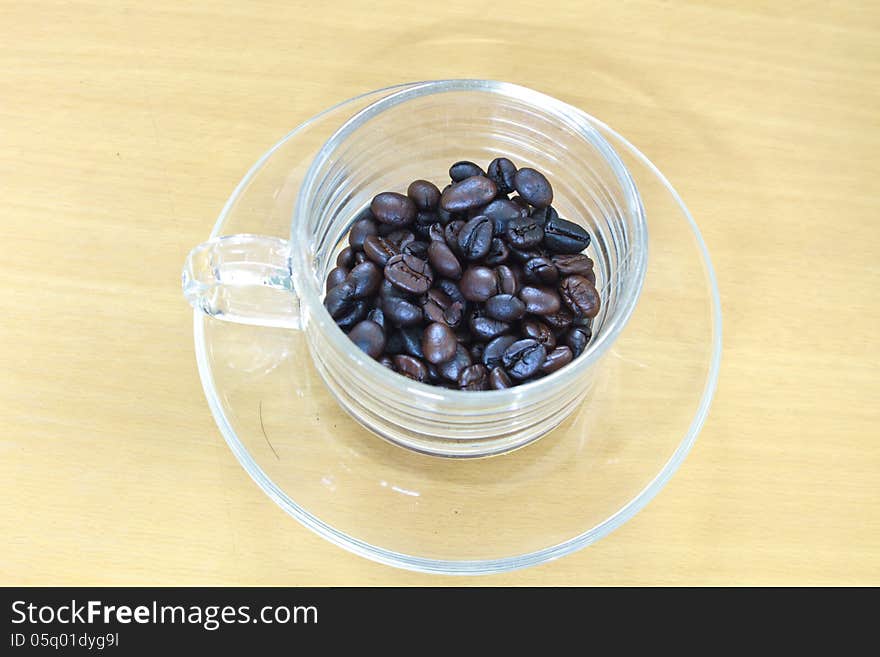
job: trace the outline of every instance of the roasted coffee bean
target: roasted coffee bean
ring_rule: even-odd
[[[456,219],[447,224],[444,229],[445,242],[453,251],[456,255],[460,255],[460,251],[458,243],[458,236],[466,222],[460,219]]]
[[[549,352],[553,350],[557,345],[557,341],[552,329],[549,325],[542,321],[535,319],[530,319],[522,322],[522,334],[526,337],[534,339],[545,346],[545,349]]]
[[[553,197],[553,191],[549,182],[545,176],[536,170],[531,168],[521,168],[516,173],[514,177],[514,186],[519,195],[532,206],[539,207],[545,207],[551,204]]]
[[[549,285],[557,282],[560,274],[550,258],[544,257],[532,258],[523,265],[524,280],[527,282]]]
[[[501,238],[493,237],[490,246],[489,251],[484,259],[485,264],[493,266],[502,264],[508,260],[509,256],[509,250],[506,244]]]
[[[427,262],[411,255],[405,254],[398,254],[389,259],[384,269],[385,278],[400,289],[415,294],[425,293],[433,284],[433,273]]]
[[[332,288],[344,282],[349,272],[347,268],[338,266],[329,272],[326,281],[326,291],[328,291]]]
[[[416,180],[409,185],[407,193],[419,210],[428,211],[436,209],[439,203],[440,197],[440,191],[438,187],[431,182],[424,180]]]
[[[407,229],[396,229],[385,235],[386,239],[394,245],[401,251],[411,242],[415,241],[415,236],[413,232]]]
[[[509,222],[505,234],[507,240],[510,245],[518,249],[529,249],[536,246],[541,243],[544,236],[544,230],[538,222],[529,217],[520,217]]]
[[[411,255],[422,260],[427,260],[427,252],[429,243],[420,240],[416,240],[406,244],[402,249],[402,253]]]
[[[423,360],[424,356],[422,348],[422,331],[421,326],[417,325],[403,328],[400,331],[403,347],[402,352]]]
[[[447,295],[454,302],[459,301],[463,307],[468,306],[467,301],[460,289],[458,283],[452,280],[441,278],[436,283],[436,287]]]
[[[494,158],[489,165],[487,171],[488,177],[495,182],[499,194],[508,194],[514,190],[515,186],[515,176],[517,169],[512,161],[504,157]]]
[[[367,301],[363,299],[355,299],[352,303],[348,312],[339,317],[334,318],[338,326],[343,329],[347,329],[352,327],[359,322],[365,319],[369,309],[369,305]]]
[[[458,344],[453,358],[438,365],[437,368],[441,376],[450,381],[456,382],[463,370],[472,364],[471,356],[465,346]]]
[[[523,216],[527,216],[531,211],[532,209],[528,202],[520,196],[515,196],[509,199],[511,202],[517,205],[524,211]]]
[[[487,368],[492,369],[498,366],[502,363],[503,356],[508,347],[518,340],[517,336],[510,335],[502,335],[493,339],[487,343],[482,355],[482,362]]]
[[[354,223],[349,233],[348,240],[351,247],[356,250],[362,250],[364,242],[367,236],[378,234],[378,228],[375,222],[371,219],[363,219]]]
[[[495,270],[498,283],[499,293],[514,295],[518,294],[520,287],[520,277],[517,270],[507,265],[500,265]]]
[[[355,264],[354,261],[355,253],[354,249],[348,246],[338,253],[336,260],[336,266],[349,269]]]
[[[598,292],[593,284],[586,277],[574,275],[564,278],[559,286],[563,301],[576,316],[587,317],[594,317],[598,314],[600,307],[600,300]]]
[[[467,325],[467,321],[461,326],[454,330],[456,336],[456,340],[461,344],[466,346],[470,345],[473,341],[473,336]]]
[[[532,314],[545,316],[554,314],[560,309],[561,305],[560,295],[553,289],[548,287],[529,285],[525,285],[519,292],[518,296],[525,304],[527,312]]]
[[[543,226],[545,226],[547,222],[558,218],[558,212],[551,206],[540,208],[533,208],[529,214],[530,217],[537,221]]]
[[[478,362],[482,360],[482,358],[485,348],[486,344],[479,342],[475,342],[470,346],[469,351],[470,355],[474,362]]]
[[[558,312],[542,316],[541,320],[545,322],[553,331],[562,331],[571,326],[574,318],[573,314],[567,307],[560,307]]]
[[[401,327],[414,326],[420,324],[423,316],[421,308],[405,298],[397,297],[383,297],[381,309],[386,317],[393,325]]]
[[[579,253],[577,254],[563,254],[553,255],[551,259],[561,276],[578,275],[586,276],[587,272],[592,272],[594,265],[593,261],[588,256]]]
[[[429,244],[427,251],[428,260],[433,270],[441,276],[452,279],[459,279],[462,274],[462,270],[461,265],[458,259],[445,241],[435,240]]]
[[[445,229],[439,222],[432,225],[429,229],[428,233],[428,237],[430,241],[437,241],[445,243]]]
[[[429,240],[429,233],[431,226],[437,224],[436,212],[426,211],[420,211],[417,215],[416,220],[409,226],[412,230],[418,239]]]
[[[487,299],[485,306],[485,310],[488,316],[498,320],[509,322],[519,319],[525,315],[526,310],[525,303],[517,297],[510,294],[499,294]]]
[[[428,325],[424,330],[421,340],[421,348],[425,358],[429,363],[440,364],[453,358],[455,354],[458,343],[452,330],[444,323],[435,322]]]
[[[446,226],[450,222],[458,219],[462,219],[462,216],[458,213],[450,212],[438,205],[436,211],[437,218],[441,225]]]
[[[526,211],[520,206],[505,198],[502,198],[494,200],[480,209],[479,213],[490,218],[493,222],[494,234],[501,235],[505,233],[508,225],[513,220],[527,216]]]
[[[491,220],[480,214],[465,223],[458,235],[458,242],[460,251],[465,258],[472,261],[484,258],[489,252],[493,235],[493,226]]]
[[[468,161],[459,161],[452,165],[449,170],[449,176],[453,182],[459,182],[467,178],[474,176],[481,176],[485,175],[482,169],[475,163]]]
[[[415,357],[404,354],[394,355],[393,360],[396,371],[410,379],[421,382],[425,382],[429,375],[427,366],[422,361]]]
[[[385,367],[393,371],[395,370],[394,364],[391,356],[387,355],[381,356],[378,360],[378,362]]]
[[[530,377],[540,370],[546,358],[546,351],[543,345],[532,339],[523,339],[515,342],[506,349],[502,358],[502,364],[511,377],[522,380]]]
[[[381,327],[375,322],[368,320],[363,320],[354,326],[347,336],[363,351],[368,354],[371,358],[378,358],[383,352],[385,348],[385,336]]]
[[[386,353],[393,355],[398,354],[405,353],[405,346],[402,332],[399,330],[391,330],[390,332],[386,332],[386,344],[385,349]]]
[[[583,353],[591,338],[591,334],[588,329],[581,327],[573,327],[564,335],[564,342],[571,349],[574,359]]]
[[[514,385],[506,371],[502,367],[498,366],[490,370],[489,381],[489,387],[494,390],[502,390],[510,388]]]
[[[388,332],[389,327],[385,319],[384,313],[381,308],[377,307],[369,311],[367,315],[367,319],[374,322],[382,328],[383,332]]]
[[[352,296],[360,299],[372,296],[377,293],[382,282],[382,270],[373,262],[368,261],[355,266],[350,272],[346,280],[353,288]]]
[[[511,328],[510,323],[499,320],[480,314],[473,314],[469,322],[469,326],[472,334],[475,339],[485,341],[489,341],[503,334],[510,332]]]
[[[383,280],[379,289],[379,295],[382,299],[386,298],[395,297],[410,299],[412,295],[398,288],[386,280]]]
[[[463,272],[460,284],[460,290],[465,299],[476,302],[483,302],[498,293],[498,280],[493,270],[483,266],[471,266]]]
[[[582,275],[586,278],[595,286],[596,284],[596,276],[595,271],[591,269],[591,270]]]
[[[438,370],[436,366],[430,363],[425,363],[428,371],[428,380],[432,383],[436,384],[436,382],[440,380],[440,375]]]
[[[374,197],[369,208],[373,215],[379,222],[400,227],[412,223],[416,217],[417,208],[413,200],[407,196],[394,192],[382,192]]]
[[[510,246],[509,248],[510,256],[509,260],[520,264],[524,264],[530,260],[541,257],[545,257],[545,252],[541,249],[537,248],[525,249],[525,250]]]
[[[584,228],[568,220],[557,218],[547,222],[544,228],[543,245],[550,251],[557,254],[578,254],[590,245],[590,236]]]
[[[363,243],[363,250],[368,259],[380,266],[383,267],[391,257],[399,253],[398,248],[387,238],[376,235],[368,235]]]
[[[547,357],[542,365],[541,370],[546,374],[550,374],[562,368],[573,360],[573,351],[567,346],[560,346],[547,353]]]
[[[489,388],[488,373],[484,365],[477,363],[466,368],[461,372],[458,381],[458,385],[460,389],[464,390],[481,391]]]
[[[484,176],[479,175],[466,178],[445,189],[441,195],[440,206],[450,212],[465,212],[469,210],[486,204],[494,198],[497,192],[496,184]]]
[[[325,307],[333,318],[336,319],[345,315],[351,310],[355,300],[354,291],[354,285],[345,282],[330,289],[325,296],[323,303]]]
[[[354,265],[356,266],[368,261],[365,254],[361,251],[356,251],[354,258]]]

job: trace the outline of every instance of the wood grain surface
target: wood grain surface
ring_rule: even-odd
[[[875,2],[550,2],[442,2],[416,7],[412,2],[34,1],[0,3],[0,368],[0,584],[541,584],[880,584],[880,265],[880,157],[880,6]],[[255,486],[223,442],[206,405],[194,363],[191,314],[180,293],[180,267],[190,247],[204,240],[226,198],[253,161],[290,128],[333,102],[395,82],[448,77],[486,77],[522,83],[584,108],[632,139],[676,184],[702,230],[718,272],[725,322],[725,345],[719,389],[708,422],[683,467],[655,500],[631,521],[595,545],[555,562],[520,572],[465,580],[415,574],[372,563],[333,546],[290,519]]]

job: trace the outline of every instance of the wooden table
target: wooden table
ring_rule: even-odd
[[[416,9],[412,2],[114,2],[5,2],[0,11],[0,215],[4,234],[0,275],[0,584],[880,584],[880,265],[880,157],[880,6],[873,2],[805,3],[800,8],[752,2],[527,2],[510,0],[474,13],[474,3],[452,2]],[[604,119],[645,151],[677,185],[702,230],[718,271],[725,321],[725,348],[720,385],[708,422],[682,469],[644,512],[598,544],[554,563],[507,575],[466,580],[414,574],[381,566],[332,546],[288,518],[252,483],[223,442],[205,404],[193,356],[190,312],[180,294],[179,271],[188,249],[205,238],[225,199],[255,158],[291,127],[335,101],[394,82],[442,77],[485,77],[515,81],[566,100]]]

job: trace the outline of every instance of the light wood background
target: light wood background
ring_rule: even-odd
[[[880,584],[880,265],[880,6],[876,2],[804,3],[611,1],[408,2],[30,1],[0,3],[0,584]],[[463,580],[409,573],[369,562],[328,544],[290,519],[254,485],[222,442],[203,397],[193,356],[190,313],[179,291],[180,267],[189,248],[205,238],[226,197],[254,160],[291,127],[337,100],[396,82],[442,77],[490,77],[525,84],[582,107],[624,133],[664,170],[687,201],[706,238],[718,272],[725,320],[725,352],[717,399],[695,449],[666,489],[634,519],[598,544],[551,564],[501,576]]]

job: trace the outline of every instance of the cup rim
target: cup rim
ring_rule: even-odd
[[[381,90],[388,92],[353,115],[322,145],[306,173],[293,210],[290,234],[291,244],[311,244],[305,213],[307,202],[317,183],[317,172],[331,157],[336,147],[364,122],[402,103],[426,96],[453,91],[480,91],[523,102],[565,124],[597,148],[617,178],[634,213],[634,240],[643,247],[634,253],[632,262],[635,290],[624,299],[619,311],[573,363],[545,377],[504,390],[468,391],[443,388],[407,379],[389,370],[357,348],[336,324],[323,305],[318,288],[307,279],[313,253],[311,249],[291,249],[294,281],[300,304],[307,309],[306,322],[314,322],[318,330],[364,374],[404,394],[435,406],[445,401],[466,409],[513,404],[527,396],[544,393],[549,389],[569,384],[598,362],[620,335],[631,317],[642,291],[647,267],[648,233],[644,207],[634,180],[616,151],[593,125],[597,120],[582,110],[546,94],[513,83],[483,79],[444,79],[401,84]],[[377,92],[373,91],[337,104],[334,109]],[[293,136],[292,132],[275,146],[280,146]]]

